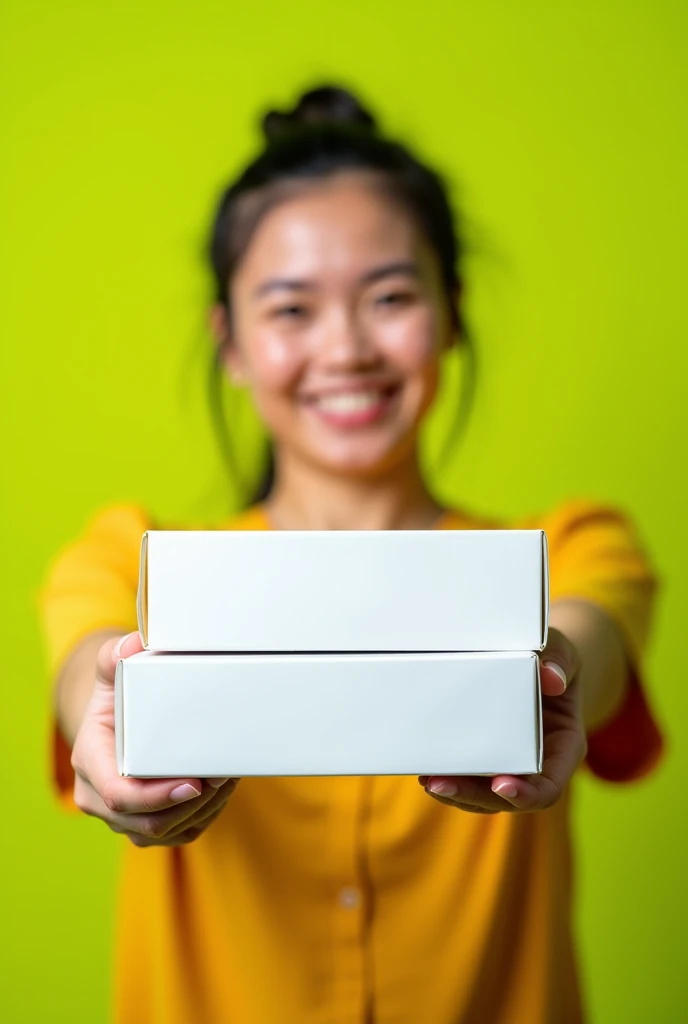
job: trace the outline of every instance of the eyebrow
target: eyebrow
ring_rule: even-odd
[[[360,284],[369,284],[388,276],[404,274],[420,279],[421,275],[418,265],[412,261],[398,261],[375,268],[363,275],[360,279]],[[279,278],[266,281],[256,288],[253,293],[253,298],[258,298],[270,292],[283,289],[300,290],[314,289],[316,285],[311,281],[300,279]]]

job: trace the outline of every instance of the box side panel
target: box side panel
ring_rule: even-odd
[[[536,758],[537,764],[536,773],[542,773],[544,753],[544,730],[542,706],[542,698],[540,674],[540,661],[538,657],[535,657],[534,673],[535,679],[535,714]]]
[[[549,622],[549,568],[548,541],[546,533],[542,530],[542,633],[540,650],[544,649],[547,642]]]
[[[148,648],[172,651],[526,651],[541,648],[543,633],[542,531],[469,531],[402,531],[234,533],[230,531],[157,531],[153,553],[148,547]]]
[[[123,680],[124,659],[120,659],[116,665],[115,676],[114,706],[115,712],[115,740],[117,764],[119,774],[124,776],[124,736],[123,693],[124,691]]]
[[[138,587],[137,594],[137,612],[138,626],[144,647],[148,648],[148,557],[149,537],[148,531],[143,534],[141,544]]]
[[[124,709],[128,773],[142,777],[236,775],[478,774],[527,773],[538,771],[537,706],[533,699],[534,656],[528,653],[494,658],[468,655],[263,657],[173,656],[139,655],[127,660]]]

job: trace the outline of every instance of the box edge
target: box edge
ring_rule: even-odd
[[[125,750],[124,723],[124,710],[123,706],[124,700],[124,659],[120,659],[117,663],[115,671],[114,709],[115,717],[115,735],[116,755],[118,772],[122,777],[126,774],[124,770]]]
[[[137,591],[137,615],[138,627],[144,648],[148,650],[148,541],[149,531],[145,531],[141,539],[138,586]]]

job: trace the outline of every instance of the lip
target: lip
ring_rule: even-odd
[[[342,384],[323,389],[303,396],[302,401],[308,412],[322,422],[339,429],[355,429],[372,425],[382,420],[395,402],[401,392],[401,385],[395,383],[366,381],[352,383],[348,385]],[[344,396],[352,396],[352,401],[348,404]],[[370,396],[367,402],[362,396]],[[356,402],[356,396],[360,396],[360,400]]]
[[[402,384],[398,380],[367,378],[363,379],[359,378],[348,381],[341,381],[335,384],[325,385],[309,391],[304,391],[301,395],[301,400],[307,403],[316,402],[320,399],[336,395],[371,391],[390,392],[399,390]]]

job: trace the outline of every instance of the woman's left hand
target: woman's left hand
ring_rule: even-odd
[[[540,655],[544,748],[542,773],[524,776],[500,775],[494,777],[462,776],[420,776],[419,781],[433,798],[443,803],[476,813],[496,813],[500,811],[533,811],[547,808],[556,803],[587,751],[586,735],[583,719],[578,679],[579,657],[573,644],[559,631],[550,627],[547,645]]]

